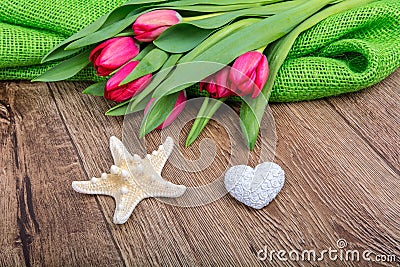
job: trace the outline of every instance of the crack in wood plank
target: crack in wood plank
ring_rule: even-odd
[[[9,108],[9,104],[5,102],[0,100],[0,123],[5,124],[10,124],[10,117]]]
[[[16,208],[15,217],[16,222],[14,242],[14,247],[22,250],[21,253],[22,259],[26,266],[30,266],[30,259],[29,254],[31,240],[31,236],[25,231],[25,227],[28,227],[29,221],[27,214],[25,212],[25,206],[24,195],[20,195],[20,180],[9,177],[10,173],[9,170],[13,168],[13,175],[19,169],[16,125],[13,111],[9,103],[9,98],[0,92],[0,114],[1,112],[0,126],[2,129],[2,133],[0,133],[2,143],[1,143],[0,147],[5,147],[7,151],[2,151],[2,155],[10,155],[10,159],[2,164],[3,168],[0,176],[4,176],[0,180],[6,182],[12,179],[15,181],[14,193],[15,193]],[[10,254],[6,257],[13,257],[15,252],[6,246],[12,244],[3,244],[2,248],[5,252],[0,258],[0,265],[4,261],[4,254]],[[2,221],[10,223],[8,216],[2,216]],[[17,265],[22,265],[22,262],[13,262]],[[7,233],[1,236],[5,239],[7,238]],[[5,86],[3,84],[1,90],[5,90]]]
[[[24,176],[22,183],[19,178],[17,178],[16,185],[16,192],[18,203],[18,210],[17,223],[19,230],[19,235],[16,244],[21,244],[25,263],[26,266],[31,266],[30,259],[30,248],[33,237],[29,232],[31,232],[31,221],[33,224],[35,233],[39,233],[40,229],[34,212],[32,200],[31,184],[28,176]],[[0,107],[1,113],[0,117],[7,120],[9,125],[8,130],[11,137],[12,147],[14,154],[14,161],[16,169],[20,168],[19,164],[18,143],[16,125],[14,113],[9,104],[4,101],[0,101]]]
[[[7,129],[10,136],[12,136],[11,140],[13,144],[13,148],[15,161],[18,169],[19,167],[18,146],[18,144],[16,132],[16,125],[14,115],[14,113],[9,104],[9,103],[3,100],[0,100],[0,117],[3,118],[3,124],[4,126],[4,121],[6,122],[5,125],[8,126]]]
[[[17,178],[16,189],[18,200],[18,208],[19,212],[18,215],[17,222],[19,229],[19,237],[21,241],[25,262],[25,266],[31,266],[30,257],[30,251],[31,245],[33,241],[34,235],[40,234],[40,228],[36,218],[33,206],[31,185],[30,178],[26,175],[22,180]]]

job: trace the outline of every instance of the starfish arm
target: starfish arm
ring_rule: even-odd
[[[123,224],[128,220],[132,213],[135,208],[139,202],[147,197],[147,195],[141,192],[137,192],[133,191],[126,194],[119,194],[115,196],[116,208],[114,213],[113,222],[116,224]]]
[[[114,163],[116,166],[120,166],[124,164],[125,162],[133,159],[132,155],[129,153],[125,146],[117,137],[113,136],[111,137],[110,138],[110,149],[112,154],[113,160],[114,158]]]
[[[173,198],[177,198],[181,196],[185,193],[186,189],[187,188],[183,185],[177,185],[165,180],[160,176],[156,179],[146,188],[143,188],[146,193],[152,197],[162,197]]]
[[[160,146],[158,150],[153,152],[149,159],[156,173],[161,174],[163,168],[165,164],[173,150],[174,146],[174,143],[172,138],[168,136],[162,146]]]
[[[89,194],[99,194],[104,195],[113,196],[114,192],[113,193],[114,190],[111,184],[107,182],[97,178],[92,178],[92,180],[90,181],[74,181],[72,182],[72,186],[74,190],[80,193]]]

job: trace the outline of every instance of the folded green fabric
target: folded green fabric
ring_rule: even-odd
[[[292,49],[286,61],[279,72],[270,101],[277,102],[286,102],[316,99],[360,90],[377,83],[389,75],[400,66],[400,0],[384,0],[330,17],[300,35]],[[92,22],[97,18],[123,3],[123,0],[82,0],[55,0],[51,2],[44,0],[2,0],[2,8],[0,12],[0,80],[15,79],[31,79],[42,73],[55,64],[40,65],[41,58],[54,46],[70,35]],[[98,80],[93,71],[90,67],[74,78],[78,80]],[[191,94],[198,94],[197,88],[191,88]],[[268,34],[267,28],[264,34]]]

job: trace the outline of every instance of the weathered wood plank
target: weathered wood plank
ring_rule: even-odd
[[[114,208],[113,199],[101,196],[97,197],[111,228],[112,233],[125,261],[130,264],[153,264],[170,265],[174,264],[219,265],[235,264],[254,265],[262,263],[256,257],[257,252],[265,246],[269,249],[301,250],[310,249],[322,250],[336,247],[336,240],[344,237],[349,243],[349,248],[361,250],[370,249],[376,253],[399,254],[400,200],[398,189],[398,176],[387,163],[333,108],[327,101],[323,101],[273,105],[278,135],[277,161],[287,172],[287,183],[277,200],[264,209],[259,211],[249,209],[227,196],[209,205],[190,209],[170,206],[153,199],[143,201],[137,208],[129,221],[123,226],[112,225],[111,220]],[[88,174],[98,175],[113,163],[108,147],[109,135],[121,136],[122,118],[108,118],[102,115],[110,105],[99,98],[80,95],[85,85],[68,83],[50,84],[54,93],[56,102]],[[212,124],[202,136],[212,138],[219,144],[217,163],[204,172],[176,174],[174,168],[168,163],[164,172],[166,178],[189,185],[209,183],[207,173],[223,173],[230,147],[226,143],[226,134],[220,133],[218,125]],[[192,159],[200,156],[195,148],[185,149],[181,145],[182,153]],[[153,133],[149,139],[150,147],[158,145],[158,135]],[[87,217],[88,224],[96,224],[95,218]],[[299,264],[291,261],[279,264],[295,266]],[[90,202],[93,196],[81,196],[85,200]],[[365,266],[365,262],[347,264]],[[317,264],[304,261],[301,265]],[[82,176],[76,180],[85,180],[87,176]],[[326,259],[325,264],[331,263]]]
[[[14,115],[9,103],[8,98],[5,94],[6,83],[0,83],[0,147],[0,209],[2,215],[0,221],[0,248],[0,266],[25,266],[24,255],[26,252],[21,244],[22,240],[21,236],[24,236],[23,229],[19,229],[18,224],[21,220],[21,214],[18,213],[18,205],[25,202],[20,201],[24,196],[15,177],[16,177],[18,159],[16,129]]]
[[[400,99],[400,70],[398,70],[388,78],[372,88],[353,94],[349,94],[339,97],[327,99],[328,101],[341,116],[366,140],[382,158],[384,158],[395,172],[400,176],[400,111],[399,107]]]
[[[4,153],[8,158],[4,159],[14,165],[11,170],[6,173],[9,184],[6,193],[16,188],[17,192],[0,201],[6,200],[11,208],[1,209],[2,217],[11,221],[4,233],[20,232],[17,241],[23,251],[24,261],[27,266],[34,265],[57,266],[70,265],[74,262],[78,262],[83,265],[120,265],[120,256],[113,242],[102,214],[99,210],[95,199],[85,199],[71,192],[71,181],[78,177],[86,176],[83,170],[75,149],[52,96],[51,92],[46,84],[31,84],[26,82],[5,84],[5,88],[0,91],[0,100],[10,105],[8,109],[15,128],[14,132],[9,133],[10,138],[15,138],[6,148],[12,150]],[[92,224],[87,223],[89,217],[97,222]],[[9,266],[15,264],[11,261],[4,264]]]
[[[394,254],[399,255],[400,217],[400,196],[398,188],[399,177],[373,149],[324,101],[277,105],[273,108],[277,124],[279,145],[277,151],[277,162],[283,166],[287,175],[287,182],[285,190],[281,196],[281,201],[276,202],[282,212],[293,215],[281,219],[285,224],[286,231],[290,230],[286,224],[293,225],[293,230],[297,228],[298,240],[294,247],[328,248],[335,247],[336,241],[340,238],[346,239],[349,244],[349,249],[357,249],[361,251],[368,249],[380,254]],[[366,262],[361,262],[359,266],[364,266]]]

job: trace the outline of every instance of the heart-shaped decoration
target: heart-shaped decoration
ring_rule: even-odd
[[[281,190],[284,184],[285,180],[284,172],[280,166],[271,162],[266,162],[259,165],[254,169],[248,166],[244,165],[233,166],[233,167],[229,169],[225,175],[225,186],[229,193],[236,199],[246,205],[256,209],[261,209],[268,205],[277,195]]]

